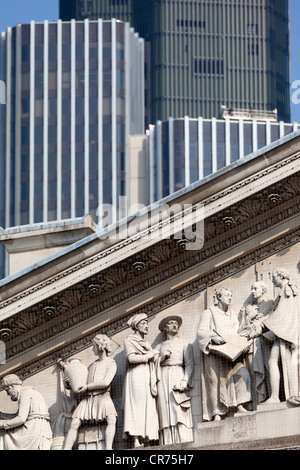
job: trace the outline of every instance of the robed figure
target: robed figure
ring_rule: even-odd
[[[239,334],[248,338],[254,338],[247,358],[252,380],[252,390],[253,410],[259,404],[265,401],[270,396],[269,363],[271,350],[276,336],[271,331],[264,331],[264,323],[272,313],[274,309],[274,302],[267,294],[267,288],[264,282],[258,281],[251,286],[251,296],[249,300],[240,311],[239,316]]]
[[[280,370],[279,363],[281,363],[285,400],[297,401],[300,396],[300,363],[299,359],[300,349],[300,307],[298,289],[296,285],[291,281],[289,272],[284,268],[274,268],[272,279],[274,286],[280,288],[279,293],[275,302],[275,309],[271,316],[264,322],[265,327],[275,335],[275,340],[273,344],[269,363],[270,369],[271,396],[266,403],[280,402]]]
[[[235,409],[239,412],[246,412],[244,405],[251,401],[251,382],[250,375],[242,360],[238,358],[234,361],[224,356],[224,357],[212,351],[212,346],[225,344],[223,338],[235,336],[238,341],[240,337],[238,334],[239,325],[237,316],[233,311],[230,306],[232,298],[232,292],[224,288],[216,290],[217,305],[212,306],[201,314],[197,335],[198,344],[202,353],[203,363],[203,367],[201,380],[202,384],[202,395],[203,421],[219,420],[227,414],[230,409]]]
[[[133,440],[134,447],[146,445],[151,441],[156,441],[159,439],[158,430],[158,415],[156,406],[157,386],[157,381],[155,361],[158,357],[158,351],[152,348],[145,338],[148,333],[148,322],[146,314],[142,313],[134,316],[128,321],[128,325],[134,332],[125,339],[124,345],[124,349],[127,365],[125,380],[123,401],[124,413],[124,438],[127,439],[130,435]]]
[[[162,319],[159,325],[159,330],[164,334],[164,341],[156,347],[160,352],[158,367],[158,404],[160,427],[160,442],[162,445],[181,444],[193,441],[193,424],[191,408],[191,399],[190,392],[193,387],[194,375],[194,358],[192,345],[187,341],[179,336],[179,329],[182,324],[182,318],[176,315],[172,315]]]
[[[50,450],[52,441],[52,433],[50,425],[50,418],[46,402],[41,394],[32,387],[24,386],[22,381],[18,376],[11,374],[3,378],[2,384],[6,393],[10,396],[11,400],[18,403],[18,410],[16,414],[9,418],[0,420],[0,430],[3,430],[0,439],[0,450],[27,451],[46,450]]]

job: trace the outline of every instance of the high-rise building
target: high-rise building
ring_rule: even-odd
[[[288,0],[225,0],[218,2],[203,0],[115,0],[60,0],[60,12],[63,19],[101,18],[108,19],[113,17],[130,22],[137,32],[150,43],[151,57],[151,110],[152,124],[157,120],[167,120],[170,116],[181,117],[187,115],[194,118],[201,116],[205,118],[220,117],[221,107],[270,111],[277,109],[279,120],[290,122],[289,69],[289,51]]]
[[[64,21],[68,21],[72,19],[75,19],[79,21],[86,19],[95,20],[101,18],[105,20],[109,20],[113,17],[132,24],[135,4],[135,0],[70,0],[60,0],[59,5],[59,11],[60,19]]]
[[[227,114],[226,119],[205,119],[201,118],[193,119],[188,117],[158,121],[147,130],[147,142],[145,152],[149,167],[149,179],[148,183],[149,193],[149,202],[153,203],[188,186],[253,153],[298,130],[298,123],[292,124],[277,122],[276,115],[267,118],[231,115]]]
[[[1,203],[1,217],[0,226],[7,227],[80,217],[90,214],[94,215],[99,205],[108,203],[118,207],[119,196],[129,195],[129,135],[144,133],[144,42],[127,23],[114,20],[106,21],[73,21],[65,22],[20,24],[2,34],[0,45],[0,77],[7,85],[7,101],[1,127],[1,176],[3,180]]]

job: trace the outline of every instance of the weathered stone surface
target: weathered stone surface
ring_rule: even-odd
[[[23,380],[25,385],[34,387],[46,401],[53,431],[59,416],[63,415],[63,431],[54,436],[55,448],[60,449],[71,422],[76,400],[66,395],[63,405],[60,400],[61,373],[56,360],[77,357],[87,366],[95,361],[91,346],[93,338],[99,333],[108,335],[112,344],[111,358],[117,364],[117,373],[111,385],[110,393],[118,415],[113,449],[129,448],[130,443],[123,440],[124,405],[123,394],[126,371],[124,343],[129,333],[127,321],[137,314],[145,313],[148,321],[147,341],[154,350],[164,339],[158,328],[160,321],[169,316],[183,318],[178,336],[192,345],[194,368],[193,386],[190,391],[193,428],[193,443],[177,444],[175,448],[193,449],[216,448],[274,448],[297,445],[300,407],[286,403],[282,388],[279,405],[269,408],[262,403],[256,403],[244,415],[234,416],[231,409],[225,418],[217,422],[203,422],[201,371],[203,363],[196,337],[200,316],[214,301],[214,290],[223,287],[233,290],[232,309],[237,313],[249,302],[251,286],[258,281],[264,281],[270,298],[276,299],[279,290],[272,282],[273,267],[285,266],[294,282],[300,286],[300,236],[299,221],[300,199],[300,136],[296,135],[227,168],[160,203],[181,205],[192,204],[194,209],[201,202],[205,207],[205,235],[203,248],[188,250],[184,237],[159,240],[148,235],[178,226],[179,213],[166,216],[162,221],[148,227],[143,224],[144,232],[127,231],[131,224],[138,221],[133,217],[111,229],[109,238],[106,233],[95,233],[0,282],[0,339],[5,343],[6,361],[0,367],[0,378],[14,372]],[[80,447],[102,446],[98,428],[85,431],[83,426],[78,435]],[[2,391],[0,397],[0,413],[18,412]],[[94,443],[87,442],[86,437],[93,435]]]

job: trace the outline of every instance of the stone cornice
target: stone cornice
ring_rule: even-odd
[[[296,215],[300,212],[300,175],[295,175],[283,181],[249,199],[241,201],[239,205],[235,205],[206,220],[205,227],[205,241],[203,249],[198,252],[184,252],[181,245],[174,240],[166,240],[137,255],[132,256],[109,269],[82,281],[74,288],[73,286],[65,291],[40,302],[35,306],[23,310],[20,314],[6,320],[0,324],[4,331],[10,330],[14,338],[30,330],[40,326],[89,302],[97,302],[103,311],[117,303],[116,299],[125,299],[138,294],[142,291],[151,287],[210,258],[223,251],[232,247],[257,234],[266,230],[287,219]],[[252,225],[244,229],[239,228],[247,221],[251,221]],[[117,290],[126,283],[125,295]],[[226,233],[226,239],[215,239]],[[264,216],[271,211],[274,212],[268,217]],[[175,267],[175,275],[172,271],[172,263]],[[289,208],[283,207],[289,201]],[[167,270],[161,267],[169,265]],[[142,276],[143,282],[137,282]],[[254,219],[261,215],[261,220]],[[127,286],[131,280],[132,286]],[[214,240],[212,245],[209,240]],[[271,201],[268,195],[272,196]]]
[[[56,275],[36,284],[31,289],[26,289],[19,294],[7,299],[0,303],[0,321],[9,314],[9,308],[7,315],[5,312],[9,306],[13,304],[18,308],[22,310],[27,298],[33,294],[41,292],[44,297],[51,286],[55,285],[52,294],[58,290],[64,290],[67,286],[63,281],[72,276],[73,278],[72,285],[78,284],[79,280],[74,274],[81,270],[81,280],[84,276],[82,274],[84,270],[87,278],[90,277],[90,273],[94,269],[96,273],[101,269],[103,269],[102,265],[105,259],[108,267],[110,255],[115,255],[111,261],[117,263],[122,250],[126,260],[129,246],[146,238],[154,231],[160,231],[163,225],[173,223],[180,215],[172,217],[169,221],[165,221],[159,224],[124,240],[108,248],[103,250],[68,269],[63,269]],[[207,218],[220,211],[231,206],[235,203],[263,190],[271,184],[286,178],[300,170],[300,153],[297,153],[284,160],[277,163],[245,179],[221,192],[217,192],[214,196],[207,199],[201,200],[200,193],[199,202],[205,206],[205,217]],[[142,244],[137,251],[138,252],[147,248],[147,244]],[[249,185],[253,185],[251,189],[246,189]],[[34,299],[32,303],[37,303]]]
[[[58,348],[53,352],[46,354],[41,358],[32,360],[26,365],[17,367],[14,372],[24,379],[44,369],[55,365],[58,357],[68,357],[90,347],[92,339],[98,332],[104,333],[111,336],[127,328],[127,320],[135,313],[146,312],[149,317],[154,316],[163,310],[196,294],[203,292],[209,287],[224,280],[246,268],[255,265],[257,262],[267,258],[300,242],[300,228],[298,228],[276,239],[272,242],[258,248],[237,259],[225,264],[220,267],[202,275],[195,281],[190,282],[176,290],[149,303],[142,308],[121,317],[113,320],[98,330],[96,329],[82,337],[71,342],[65,346]],[[74,327],[74,319],[67,318],[59,325],[55,325],[55,333],[63,332],[68,328]],[[89,310],[81,312],[85,319],[90,315],[96,315],[101,312],[100,308],[95,307]],[[42,333],[33,338],[33,345],[38,342],[48,340]],[[16,354],[22,352],[15,350]],[[75,323],[80,319],[76,318]],[[49,329],[49,336],[52,334]]]
[[[56,293],[26,308],[20,308],[20,312],[0,322],[0,339],[6,340],[8,365],[11,360],[58,336],[67,330],[71,331],[75,326],[101,316],[130,299],[137,298],[142,294],[171,279],[175,278],[229,250],[289,220],[295,220],[300,211],[300,182],[299,163],[299,155],[296,154],[276,165],[263,171],[263,178],[272,176],[267,186],[264,182],[256,183],[260,175],[252,176],[236,185],[236,191],[242,191],[243,197],[233,198],[230,193],[218,193],[206,203],[217,204],[205,221],[205,243],[202,250],[193,252],[185,252],[184,245],[173,239],[163,241],[133,252],[106,269],[90,271],[90,276],[77,277],[77,282]],[[299,231],[295,222],[294,228],[288,233],[267,245],[251,252],[241,258],[201,276],[194,283],[185,285],[174,293],[144,305],[143,309],[153,315],[162,309],[217,282],[265,257],[299,241]],[[117,254],[119,244],[63,272],[54,278],[56,282],[75,272],[79,273],[111,253]],[[126,325],[126,316],[119,317],[104,324],[102,328],[110,334]],[[38,361],[39,367],[45,367],[54,360],[55,352]],[[65,356],[68,352],[82,347],[74,343],[62,349],[59,353]],[[12,303],[17,302],[22,306],[24,297],[30,295],[28,291],[23,293],[17,298],[10,299]],[[140,239],[141,233],[131,239],[125,240],[121,243],[123,248]],[[90,340],[90,335],[80,339],[83,349]],[[252,184],[252,191],[244,191],[244,184]],[[40,290],[40,284],[32,288],[36,293]],[[53,279],[45,281],[45,287],[52,283]],[[35,369],[34,365],[28,368],[33,374]],[[20,371],[26,375],[27,366]],[[222,204],[227,194],[227,204]]]

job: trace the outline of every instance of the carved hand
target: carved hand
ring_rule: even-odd
[[[225,344],[225,342],[220,336],[216,335],[212,337],[211,340],[214,344],[220,345]]]
[[[87,384],[86,386],[84,386],[75,392],[76,395],[78,395],[86,393],[88,390]]]
[[[3,421],[0,421],[0,430],[4,430],[8,428],[7,423],[5,420],[1,420]]]
[[[176,385],[172,388],[176,391],[178,391],[182,392],[186,390],[187,390],[188,386],[188,384],[186,380],[184,379],[182,379],[179,386],[177,385]]]
[[[164,350],[163,352],[162,350],[161,357],[161,362],[162,362],[169,358],[171,355],[172,354],[170,350]]]
[[[155,355],[156,357],[159,353],[159,351],[155,349],[152,350],[147,353],[148,359],[149,360],[153,360],[155,359]]]

